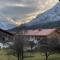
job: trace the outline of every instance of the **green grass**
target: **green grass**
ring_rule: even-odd
[[[0,50],[0,60],[17,60],[17,58],[15,56],[11,55],[7,55],[7,51],[5,50]]]
[[[7,51],[5,50],[0,50],[0,60],[17,60],[17,57],[16,57],[12,55],[7,55]],[[36,53],[32,53],[32,54],[31,58],[29,55],[29,57],[25,57],[24,60],[45,60],[45,56],[43,56],[38,52]],[[52,54],[54,55],[50,55],[48,59],[49,60],[60,60],[60,54]]]

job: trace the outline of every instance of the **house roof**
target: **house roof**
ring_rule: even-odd
[[[24,31],[23,35],[29,36],[27,35],[34,36],[46,36],[54,32],[55,31],[57,30],[55,29],[43,29],[39,30],[41,29],[38,29],[34,30],[30,30]]]
[[[0,30],[1,31],[9,35],[13,35],[13,34],[5,30],[1,29]]]

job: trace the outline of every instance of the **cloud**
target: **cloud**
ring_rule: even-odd
[[[34,7],[37,8],[40,4],[44,3],[46,0],[42,0],[42,1],[41,0],[0,0],[0,5],[4,5],[4,6],[14,6],[15,5],[15,6],[17,5],[18,6],[20,5],[20,6],[23,6],[25,5],[30,7]],[[15,4],[16,4],[16,5]]]
[[[34,13],[38,11],[40,8],[40,4],[44,4],[45,1],[48,1],[46,0],[41,0],[43,1],[39,0],[0,0],[0,8],[1,12],[5,13],[11,15],[9,14],[14,14],[14,16],[16,12],[16,15],[19,14],[17,15],[21,14],[25,14],[23,15],[27,14],[30,14],[34,12]]]

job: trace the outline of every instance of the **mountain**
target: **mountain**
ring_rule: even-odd
[[[16,27],[12,29],[10,29],[7,31],[14,33],[21,32],[19,31],[24,30],[35,29],[48,28],[56,28],[60,29],[60,20],[58,21],[50,22],[42,24],[33,25],[29,26],[25,26],[24,24],[20,26]]]
[[[15,25],[10,23],[0,22],[0,28],[5,30],[12,29],[16,27]]]
[[[6,30],[11,29],[16,27],[16,25],[13,21],[12,23],[12,20],[8,20],[6,17],[0,16],[0,28]]]
[[[40,28],[38,29],[43,28],[60,28],[60,20],[58,21],[51,22],[40,24],[28,26],[25,26],[25,29],[35,29]]]
[[[12,31],[20,31],[22,29],[30,29],[43,28],[59,28],[60,26],[60,2],[58,2],[54,7],[48,10],[41,14],[40,14],[34,19],[28,23],[25,24],[17,27],[11,30]]]
[[[44,24],[48,24],[49,25],[48,23],[52,23],[55,22],[54,24],[52,24],[53,27],[55,27],[57,25],[56,22],[58,22],[59,21],[60,22],[60,2],[58,2],[54,7],[49,10],[43,13],[43,14],[40,14],[34,19],[32,21],[24,25],[28,27],[31,27],[31,26],[44,25]],[[56,24],[55,26],[53,26],[53,25]],[[50,24],[51,25],[51,24]],[[59,24],[58,25],[59,25]],[[57,26],[58,27],[58,26]],[[43,28],[43,27],[42,28]]]

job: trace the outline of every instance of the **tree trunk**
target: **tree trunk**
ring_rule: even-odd
[[[47,52],[45,53],[46,59],[47,60],[48,60],[48,56]]]
[[[22,47],[22,53],[21,51],[22,56],[22,60],[23,60],[24,56],[23,58],[23,44]]]
[[[22,60],[23,60],[24,56],[23,58],[23,50],[22,52]]]
[[[30,55],[31,57],[32,51],[32,45],[31,46]]]
[[[32,51],[32,45],[31,47],[31,53]]]
[[[19,60],[19,51],[17,54],[17,59]]]

